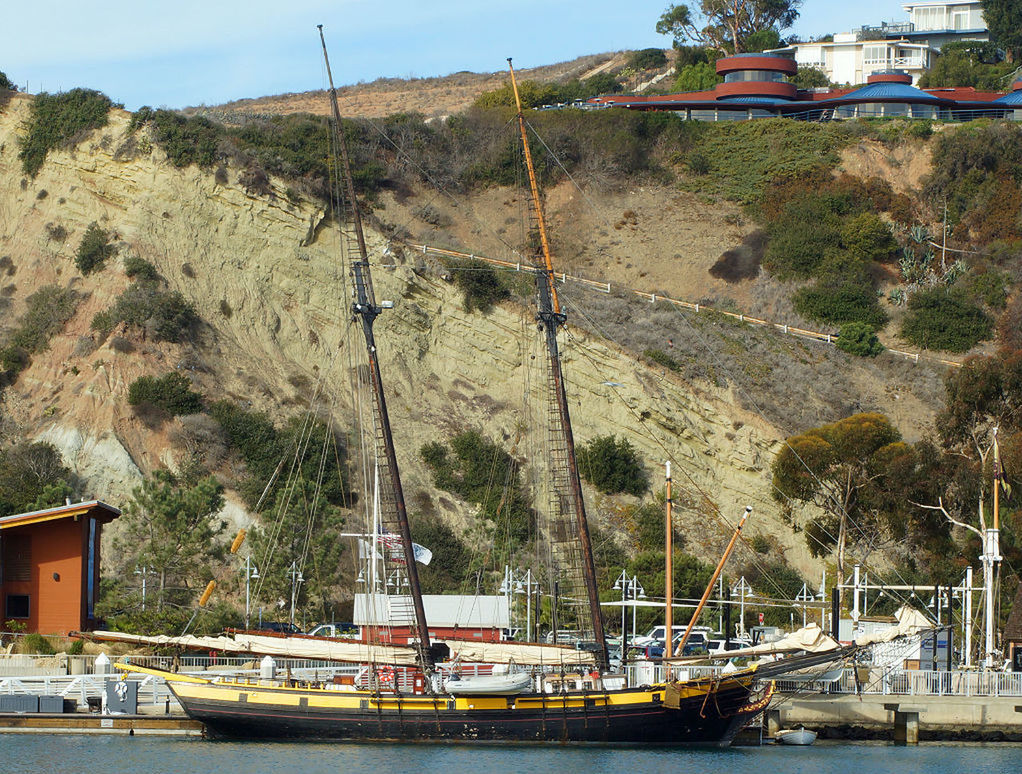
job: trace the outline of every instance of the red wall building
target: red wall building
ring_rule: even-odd
[[[0,602],[3,606],[3,620],[24,624],[26,632],[66,635],[69,631],[95,629],[95,606],[99,592],[101,527],[121,515],[118,509],[99,501],[90,501],[0,518]]]

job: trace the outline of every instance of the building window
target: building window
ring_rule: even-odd
[[[5,617],[13,619],[24,619],[29,618],[30,610],[29,595],[19,594],[10,594],[6,596]]]
[[[870,45],[863,48],[863,62],[867,64],[886,63],[889,58],[888,47],[885,45]]]
[[[31,582],[31,535],[6,534],[3,538],[2,544],[3,572],[3,582]]]
[[[758,70],[745,70],[725,74],[725,83],[742,82],[787,82],[787,78],[784,73],[774,71]]]

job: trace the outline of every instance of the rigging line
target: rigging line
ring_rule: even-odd
[[[421,166],[378,125],[370,117],[364,119],[395,151],[397,156],[407,162],[433,187],[437,194],[445,197],[451,201],[456,209],[466,211],[464,205],[438,181]],[[475,224],[484,228],[499,242],[513,254],[518,252],[486,221],[481,220],[472,211],[468,211],[467,215]],[[516,120],[512,118],[505,126],[505,130]],[[404,220],[406,225],[412,221],[409,217]]]
[[[686,465],[676,464],[692,486],[701,496],[704,503],[708,503],[717,518],[733,531],[735,527],[709,496],[707,492],[697,483],[688,471]],[[743,538],[743,545],[749,549],[749,560],[760,572],[770,585],[783,596],[783,590],[773,578],[767,567],[760,562],[755,551],[749,545],[747,539]],[[576,345],[577,349],[599,373],[599,366],[595,361],[588,348],[568,330],[568,335]],[[644,426],[636,410],[627,403],[615,387],[613,393],[636,419],[639,425]],[[657,444],[668,458],[674,461],[672,453],[662,441],[651,433],[647,431],[646,435]]]
[[[732,384],[736,385],[741,394],[750,402],[756,412],[763,419],[768,421],[765,413],[762,408],[752,395],[727,367],[722,361],[701,333],[681,310],[671,305],[672,309],[699,341],[713,360],[716,366],[729,378]],[[855,525],[859,530],[863,529],[845,509],[843,504],[830,490],[806,462],[785,440],[785,445],[823,489],[844,516],[846,523]],[[900,572],[894,567],[895,576],[902,579]]]
[[[557,156],[547,144],[543,138],[531,123],[526,120],[526,124],[552,159],[562,171],[592,210],[598,214],[606,227],[613,227],[612,222],[598,209],[593,201],[586,193]]]

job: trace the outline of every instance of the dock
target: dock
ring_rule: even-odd
[[[0,733],[39,733],[168,736],[202,736],[205,732],[202,724],[181,714],[161,715],[102,715],[97,713],[31,714],[6,714],[0,714]]]

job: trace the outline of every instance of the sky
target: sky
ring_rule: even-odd
[[[653,29],[670,0],[293,0],[178,0],[158,2],[151,0],[38,0],[7,4],[0,28],[0,70],[23,90],[56,92],[81,86],[100,90],[132,111],[143,105],[174,108],[218,104],[235,99],[325,88],[326,78],[316,26],[323,23],[336,86],[371,81],[380,77],[436,77],[460,71],[491,72],[502,70],[509,55],[518,69],[551,64],[585,55],[619,50],[670,46],[670,40]],[[847,3],[830,0],[803,0],[799,22],[784,34],[814,35],[851,30],[862,25],[907,18],[898,2],[871,0]]]

